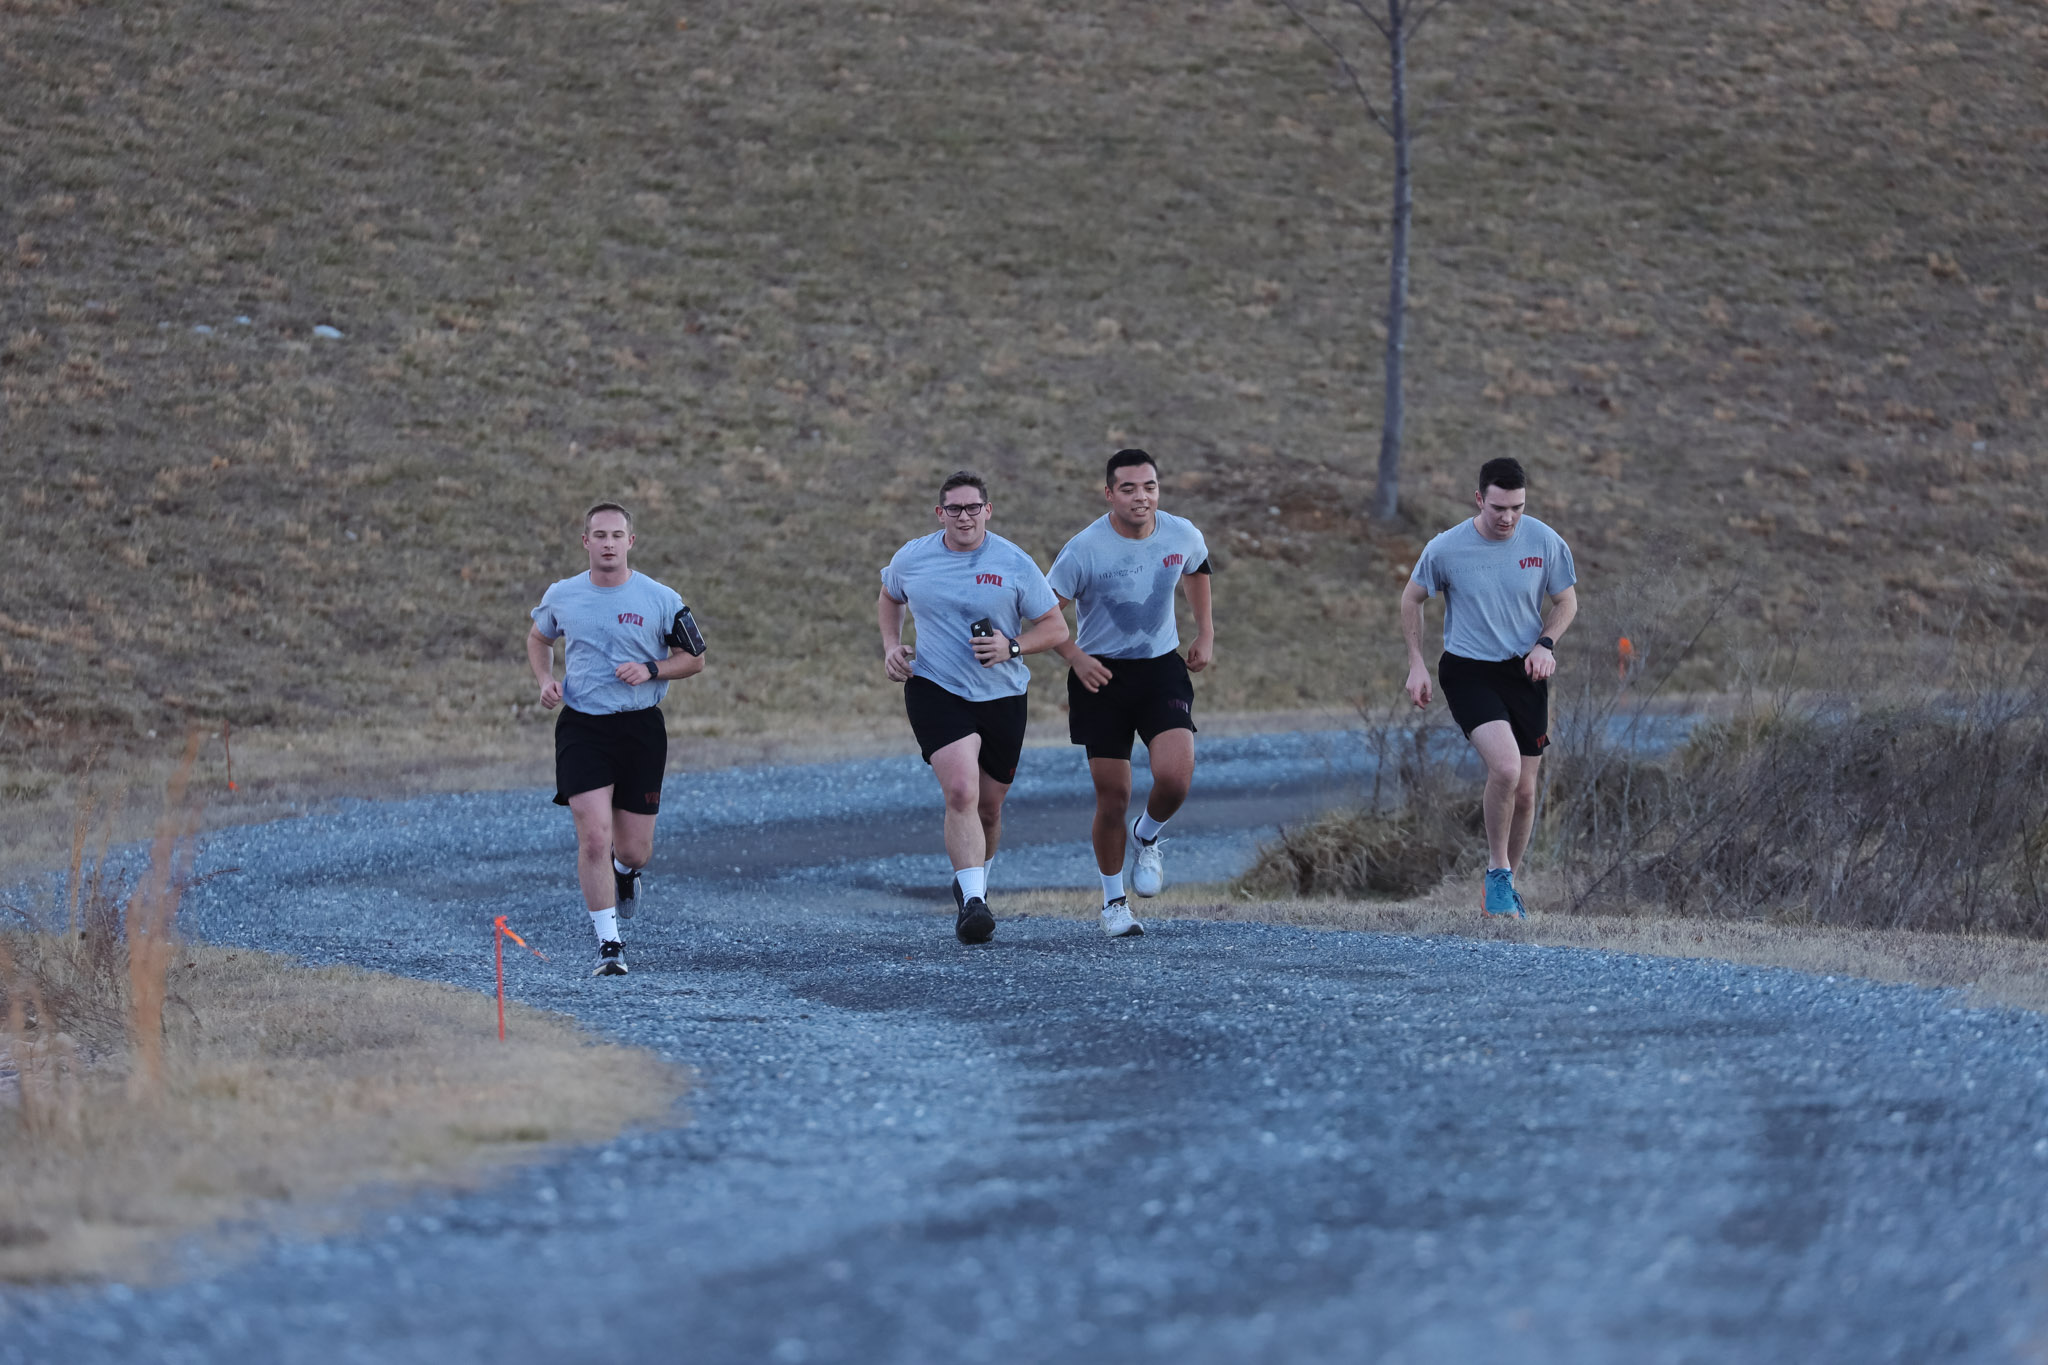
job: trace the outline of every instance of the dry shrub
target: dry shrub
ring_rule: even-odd
[[[125,1073],[133,1099],[151,1099],[162,1091],[162,1036],[179,898],[192,879],[194,814],[184,801],[199,742],[196,730],[172,782],[151,855],[139,884],[131,887],[108,855],[115,814],[107,811],[96,856],[87,857],[101,803],[89,783],[82,791],[73,822],[69,873],[60,903],[42,911],[13,904],[4,907],[16,926],[0,933],[0,1013],[6,1032],[0,1040],[14,1083],[14,1114],[22,1131],[32,1137],[75,1129],[81,1073],[88,1066],[102,1075]]]
[[[1451,805],[1418,806],[1406,803],[1388,812],[1355,807],[1331,811],[1302,825],[1282,829],[1276,841],[1262,846],[1252,867],[1235,884],[1241,893],[1257,897],[1278,895],[1409,898],[1429,891],[1462,865],[1472,864],[1484,850],[1483,826],[1478,798],[1470,796]]]
[[[1630,891],[1650,891],[1678,913],[1727,916],[1771,912],[1817,924],[2048,935],[2048,690],[2036,685],[2022,690],[1939,696],[1866,708],[1824,698],[1702,726],[1674,759],[1653,819],[1638,819],[1640,839],[1581,841],[1590,875],[1575,897],[1582,903]]]
[[[1575,907],[1598,909],[1653,901],[1679,914],[1726,917],[1770,916],[1816,924],[2048,936],[2048,681],[2040,655],[1953,654],[1934,677],[1947,685],[1909,691],[1885,679],[1866,679],[1853,653],[1834,658],[1820,671],[1843,681],[1839,689],[1795,691],[1773,681],[1814,669],[1811,651],[1786,651],[1760,665],[1728,715],[1700,722],[1676,751],[1658,756],[1603,740],[1601,726],[1585,727],[1592,739],[1557,767],[1546,822],[1551,851],[1571,874]]]
[[[1282,829],[1276,840],[1261,847],[1253,864],[1234,884],[1240,894],[1255,897],[1279,895],[1409,898],[1424,893],[1462,866],[1474,864],[1484,852],[1483,820],[1477,784],[1459,780],[1455,768],[1464,743],[1454,727],[1407,724],[1391,711],[1368,717],[1363,736],[1374,757],[1372,785],[1364,804],[1329,811],[1303,824]]]

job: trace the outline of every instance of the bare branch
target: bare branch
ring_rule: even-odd
[[[1319,40],[1330,50],[1370,118],[1385,131],[1392,135],[1391,126],[1376,108],[1357,71],[1341,47],[1310,20],[1295,0],[1278,0],[1281,4]]]
[[[1412,39],[1427,21],[1450,0],[1430,0],[1413,18],[1406,26],[1406,36]]]
[[[1367,0],[1349,0],[1352,5],[1368,23],[1378,30],[1384,40],[1391,41],[1393,37],[1393,32],[1387,23],[1382,21]]]

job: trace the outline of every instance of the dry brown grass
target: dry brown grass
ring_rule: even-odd
[[[569,1019],[516,1005],[508,1006],[508,1040],[496,1040],[494,1002],[473,992],[344,968],[310,969],[270,955],[188,945],[172,970],[163,1090],[151,1103],[130,1100],[118,1055],[58,1076],[22,1077],[0,1112],[0,1279],[45,1280],[84,1276],[145,1277],[162,1269],[170,1240],[233,1219],[338,1226],[361,1214],[363,1197],[382,1202],[426,1183],[464,1184],[554,1145],[606,1139],[627,1124],[662,1120],[683,1088],[681,1073],[646,1052],[597,1041]],[[10,1064],[50,1071],[50,1050],[28,1057],[16,1042]],[[32,950],[14,936],[7,943],[17,958]]]
[[[1570,901],[1561,876],[1538,872],[1522,881],[1532,914],[1524,921],[1488,919],[1479,912],[1479,877],[1455,879],[1415,899],[1362,901],[1333,898],[1252,899],[1222,884],[1169,886],[1159,898],[1137,905],[1139,919],[1201,919],[1286,924],[1318,929],[1411,935],[1442,935],[1661,956],[1708,959],[1964,991],[1978,1003],[2048,1012],[2048,943],[2009,937],[1821,927],[1759,920],[1700,920],[1653,913],[1569,914],[1543,908]],[[1100,900],[1088,892],[1040,891],[1004,897],[1005,910],[1094,921]]]
[[[0,766],[7,797],[48,792],[95,742],[149,756],[192,714],[283,738],[392,732],[431,754],[544,749],[518,650],[525,613],[546,581],[576,569],[572,514],[598,493],[642,510],[641,566],[686,588],[713,638],[712,668],[671,703],[682,736],[889,720],[897,703],[874,664],[873,569],[923,525],[935,474],[968,461],[996,477],[999,530],[1046,554],[1093,513],[1100,455],[1127,440],[1162,454],[1173,506],[1205,524],[1222,562],[1218,666],[1199,681],[1211,710],[1343,704],[1399,684],[1393,589],[1423,536],[1451,520],[1480,458],[1513,451],[1536,469],[1535,507],[1579,547],[1589,603],[1632,564],[1675,560],[1731,592],[1730,638],[1836,613],[1891,641],[1987,601],[2033,630],[2048,612],[2048,560],[2038,554],[2048,331],[2034,242],[2048,143],[2040,137],[2038,5],[1567,0],[1532,8],[1449,5],[1416,63],[1421,105],[1458,52],[1480,54],[1420,148],[1407,525],[1367,526],[1355,516],[1374,439],[1386,157],[1310,38],[1273,5],[951,0],[694,5],[683,28],[668,11],[598,3],[473,8],[280,0],[261,10],[203,3],[138,18],[117,6],[12,5],[0,38]]]
[[[645,1052],[597,1042],[570,1019],[512,1006],[510,1041],[499,1041],[493,1000],[465,990],[343,968],[312,970],[269,954],[181,944],[175,930],[178,900],[191,883],[197,806],[188,799],[197,734],[170,783],[148,862],[130,880],[107,856],[116,817],[88,795],[75,811],[64,890],[47,905],[0,903],[10,923],[0,930],[0,1170],[0,1280],[152,1275],[162,1269],[169,1240],[228,1220],[346,1222],[336,1196],[396,1195],[419,1183],[472,1181],[495,1165],[566,1143],[609,1137],[627,1123],[663,1117],[683,1086],[679,1072]]]

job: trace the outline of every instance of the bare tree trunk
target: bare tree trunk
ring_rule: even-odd
[[[1391,222],[1390,278],[1386,320],[1384,417],[1372,512],[1374,517],[1385,521],[1397,515],[1399,504],[1399,476],[1404,420],[1403,371],[1409,264],[1409,234],[1412,211],[1410,175],[1410,143],[1405,104],[1405,0],[1388,0],[1387,35],[1390,70],[1389,130],[1394,147],[1394,200]]]

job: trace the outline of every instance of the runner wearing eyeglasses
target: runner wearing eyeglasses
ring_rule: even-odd
[[[1026,728],[1029,671],[1021,656],[1051,648],[1069,637],[1057,598],[1031,556],[987,527],[993,513],[985,482],[978,474],[963,470],[944,480],[934,512],[942,529],[904,544],[882,570],[877,612],[886,675],[904,685],[906,716],[945,796],[944,843],[953,868],[957,937],[963,944],[987,943],[996,925],[987,902],[987,864],[999,845],[1002,806],[1015,775]],[[902,642],[906,610],[917,619],[917,647]]]

